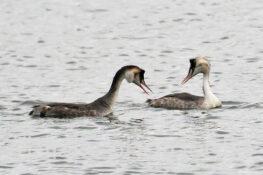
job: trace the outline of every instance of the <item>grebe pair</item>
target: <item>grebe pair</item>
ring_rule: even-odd
[[[141,88],[144,92],[148,94],[145,88],[151,91],[151,90],[146,84],[144,80],[144,75],[145,71],[137,66],[130,65],[132,66],[125,66],[118,70],[113,79],[113,81],[109,91],[105,95],[91,103],[87,104],[60,103],[50,103],[38,105],[33,107],[33,109],[30,113],[30,115],[42,117],[52,117],[65,118],[69,117],[92,116],[106,116],[112,113],[112,109],[120,87],[122,81],[125,79],[130,83],[133,83]],[[190,66],[188,74],[183,81],[183,84],[199,73],[203,73],[203,87],[204,97],[192,95],[187,93],[180,93],[172,94],[156,99],[150,99],[146,102],[152,107],[158,108],[177,109],[209,109],[219,107],[221,106],[221,102],[212,92],[209,83],[209,79],[210,65],[208,61],[205,57],[198,57],[194,59],[190,59]]]

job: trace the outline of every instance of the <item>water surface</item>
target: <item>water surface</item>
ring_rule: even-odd
[[[36,1],[30,0],[2,0],[0,4],[0,127],[0,174],[170,174],[182,175],[229,174],[263,174],[263,125],[262,121],[263,107],[262,85],[263,81],[263,39],[263,4],[261,0],[250,1],[246,0],[236,1],[223,0],[219,1],[189,0],[135,0],[131,1],[111,0],[86,1],[82,0],[40,0]],[[79,102],[89,102],[101,96],[108,90],[114,74],[122,65],[134,64],[146,69],[146,81],[155,93],[147,97],[136,86],[123,82],[117,103],[112,118],[38,119],[27,116],[32,106],[40,101]],[[210,79],[214,93],[223,101],[223,108],[206,111],[183,111],[156,109],[149,108],[144,102],[148,98],[156,98],[170,93],[186,91],[194,94],[201,95],[202,76],[198,76],[183,86],[179,84],[187,73],[189,64],[188,59],[198,55],[208,55],[212,66]]]

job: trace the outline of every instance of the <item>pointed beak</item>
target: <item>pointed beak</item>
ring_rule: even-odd
[[[138,84],[139,87],[148,95],[150,94],[144,89],[145,88],[141,85],[143,84]]]
[[[194,70],[190,69],[188,74],[183,80],[181,84],[184,84],[193,77],[193,71]]]
[[[140,83],[139,82],[135,82],[136,85],[139,86],[143,90],[145,94],[146,93],[148,95],[150,94],[147,91],[148,90],[152,92],[152,90],[148,87],[148,85],[147,86],[144,80],[141,81]],[[147,90],[146,89],[147,89]]]
[[[196,59],[194,58],[189,60],[190,64],[190,68],[189,69],[188,74],[183,80],[181,84],[184,84],[194,76],[194,72],[196,68]]]
[[[141,82],[141,84],[145,87],[150,91],[153,93],[153,92],[145,82],[143,79]]]
[[[146,91],[148,90],[152,92],[152,91],[145,82],[144,79],[144,75],[145,71],[143,70],[142,69],[140,73],[136,75],[136,79],[135,79],[134,83],[138,86],[148,95],[150,94]]]

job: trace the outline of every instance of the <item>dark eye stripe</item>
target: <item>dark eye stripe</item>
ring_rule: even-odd
[[[190,61],[191,67],[195,67],[196,65],[196,59],[190,59]]]
[[[143,70],[141,70],[139,74],[140,80],[140,81],[144,80],[144,75],[145,71]]]
[[[193,73],[196,66],[196,59],[190,59],[190,63],[189,74],[191,70]]]

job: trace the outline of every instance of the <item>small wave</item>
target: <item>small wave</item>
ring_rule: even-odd
[[[8,166],[0,166],[0,169],[10,169],[14,167]]]
[[[174,135],[164,134],[152,134],[147,136],[155,137],[159,137],[163,138],[161,137],[166,138],[170,138],[173,137],[171,138],[177,137],[178,138],[183,136],[178,135]]]
[[[262,102],[258,102],[256,103],[248,104],[241,107],[244,109],[251,109],[249,108],[256,109],[262,109],[263,107],[263,103]]]
[[[255,153],[257,154],[252,154],[252,157],[258,156],[262,156],[263,158],[263,153]]]
[[[181,172],[183,173],[176,173],[176,175],[195,175],[192,173],[187,173]]]
[[[7,108],[5,107],[0,105],[0,110],[5,110]]]
[[[23,105],[27,106],[40,104],[45,102],[38,100],[28,100],[26,101],[25,101],[19,104],[23,106]]]
[[[235,101],[222,101],[223,107],[223,108],[232,109],[238,109],[242,108],[242,106],[249,104],[247,102]]]
[[[77,126],[79,127],[75,127],[74,129],[83,130],[87,130],[96,129],[98,127],[90,126]]]
[[[38,134],[36,135],[32,135],[31,138],[33,138],[44,137],[49,135],[51,134]]]
[[[216,134],[225,135],[225,134],[229,134],[229,132],[223,131],[216,131]]]

